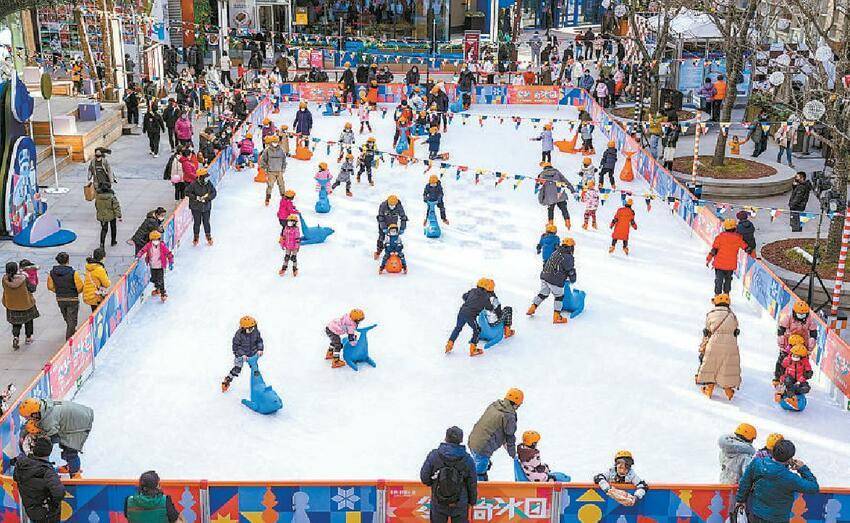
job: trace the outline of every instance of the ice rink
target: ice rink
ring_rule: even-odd
[[[474,106],[474,114],[517,115],[543,118],[537,128],[527,120],[517,130],[510,118],[454,120],[441,145],[454,162],[471,167],[457,179],[452,167],[443,178],[449,221],[440,239],[426,239],[420,225],[426,213],[421,195],[428,176],[422,163],[405,167],[384,162],[376,171],[376,185],[354,184],[352,199],[339,190],[331,194],[332,212],[317,216],[314,176],[319,161],[328,161],[334,176],[339,172],[335,148],[328,157],[322,143],[310,163],[290,159],[286,185],[297,192],[295,203],[312,225],[332,226],[336,231],[325,244],[301,247],[298,276],[277,276],[283,255],[278,243],[277,194],[268,208],[263,206],[264,185],[253,182],[253,168],[225,178],[211,214],[216,245],[193,247],[187,238],[176,252],[175,270],[166,275],[170,301],[147,300],[124,322],[98,360],[96,371],[75,399],[95,409],[95,425],[84,451],[85,476],[132,478],[153,467],[165,478],[266,479],[416,478],[425,455],[442,440],[446,427],[457,424],[467,435],[486,406],[513,386],[525,390],[518,431],[540,431],[542,460],[584,482],[610,464],[617,449],[632,450],[638,473],[650,483],[712,483],[719,477],[717,438],[744,421],[757,426],[759,447],[769,432],[780,432],[797,443],[798,453],[824,486],[846,484],[850,450],[850,424],[816,386],[803,413],[784,412],[773,402],[771,380],[776,353],[775,322],[733,288],[733,308],[739,317],[743,385],[731,403],[721,393],[708,401],[694,384],[698,346],[713,287],[713,271],[705,267],[706,245],[659,200],[648,213],[641,195],[648,189],[641,180],[617,186],[634,190],[638,229],[631,234],[631,255],[608,254],[610,220],[620,203],[615,194],[599,210],[599,231],[581,230],[582,204],[571,201],[579,289],[587,291],[587,311],[566,325],[552,325],[552,298],[541,305],[535,318],[523,314],[539,288],[541,261],[534,249],[547,220],[528,180],[514,190],[512,179],[494,187],[493,176],[472,182],[476,167],[532,176],[539,171],[540,143],[531,141],[548,117],[575,118],[575,107]],[[515,307],[515,336],[474,359],[465,354],[470,331],[462,332],[453,355],[442,352],[464,294],[482,276],[493,277],[501,303]],[[218,386],[232,365],[231,340],[242,314],[255,315],[267,349],[260,363],[266,380],[281,394],[285,409],[269,417],[254,413],[240,403],[250,389],[248,368],[225,395]],[[378,368],[331,369],[324,356],[328,344],[323,327],[355,306],[364,310],[367,324],[379,324],[370,334],[370,350]],[[392,193],[399,195],[410,219],[404,241],[410,274],[378,276],[373,254],[377,233],[376,214],[379,203]],[[314,136],[336,140],[346,120],[357,126],[356,115],[323,118],[313,105]],[[385,118],[374,112],[372,122],[379,149],[390,150],[393,128],[392,107]],[[553,163],[575,184],[581,156],[554,152]],[[511,460],[503,450],[494,455],[491,480],[513,480]],[[295,107],[288,103],[274,121],[291,125]],[[597,129],[595,166],[607,141]],[[567,123],[555,125],[556,140],[566,136]],[[427,157],[427,147],[417,147],[417,157]],[[557,214],[560,236],[566,232]]]

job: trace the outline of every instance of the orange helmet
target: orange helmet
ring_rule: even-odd
[[[349,316],[351,320],[357,322],[362,321],[365,317],[365,313],[360,309],[353,309],[349,312]]]
[[[257,326],[256,325],[256,321],[253,317],[246,315],[241,318],[239,324],[241,326],[239,327],[245,329]]]
[[[522,443],[527,446],[533,445],[540,441],[541,437],[539,433],[530,429],[529,431],[525,431],[522,435]]]
[[[42,404],[41,400],[34,398],[26,398],[19,406],[19,414],[23,417],[28,418],[35,414],[40,412]]]
[[[805,302],[799,299],[793,306],[793,312],[797,314],[808,314],[810,311],[810,306]]]
[[[513,403],[518,406],[522,404],[524,400],[524,395],[523,391],[517,388],[510,388],[505,395],[504,399],[509,401]]]

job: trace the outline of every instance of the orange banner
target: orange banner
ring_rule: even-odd
[[[508,104],[558,104],[561,98],[561,88],[557,86],[528,86],[512,85],[508,87]]]

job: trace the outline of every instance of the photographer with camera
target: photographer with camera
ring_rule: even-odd
[[[99,147],[95,149],[95,155],[89,165],[87,182],[93,185],[96,192],[100,192],[104,189],[112,189],[112,184],[117,182],[106,156],[112,152],[111,149]]]
[[[784,439],[775,444],[769,457],[756,458],[747,467],[739,482],[734,513],[747,510],[747,521],[751,523],[787,522],[791,514],[791,509],[797,493],[814,494],[819,492],[819,486],[816,478],[802,461],[794,458],[796,450],[794,445],[790,440]]]

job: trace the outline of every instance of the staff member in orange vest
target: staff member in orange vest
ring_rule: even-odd
[[[738,222],[734,219],[730,218],[723,221],[724,231],[716,236],[711,249],[706,258],[706,267],[713,262],[715,273],[715,295],[730,293],[732,276],[737,267],[738,261],[738,251],[743,250],[749,254],[752,250],[746,243],[741,235],[736,232]]]
[[[717,122],[719,119],[720,109],[727,92],[727,84],[723,75],[718,75],[716,80],[713,85],[714,85],[715,93],[712,101],[711,114],[711,121]]]

